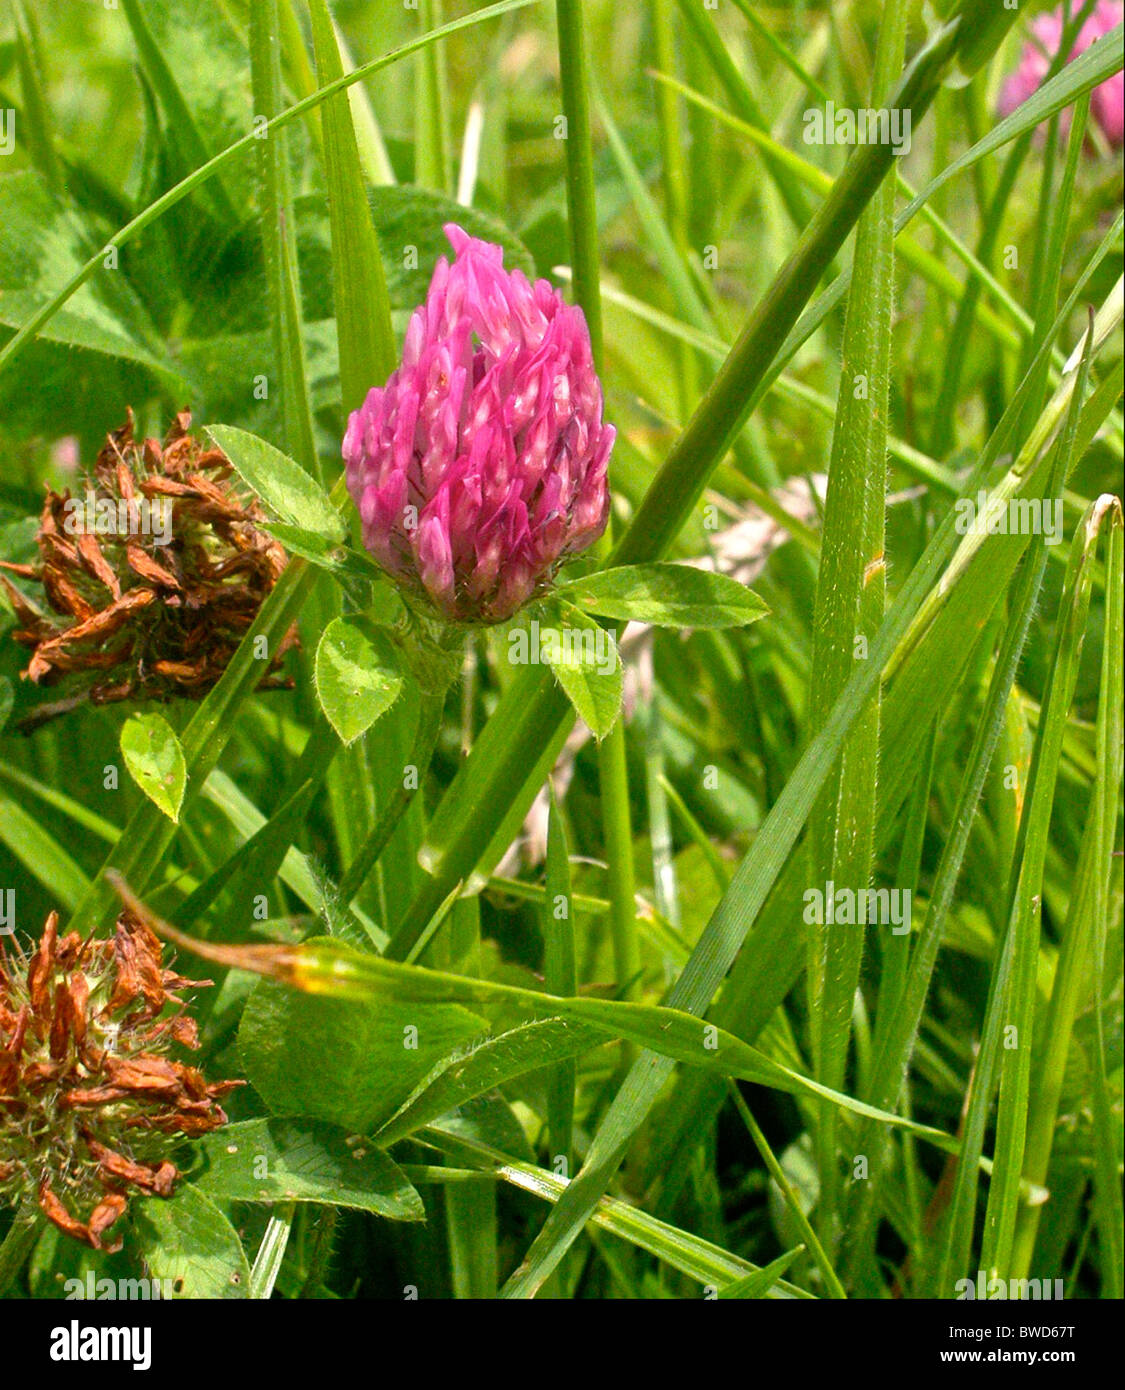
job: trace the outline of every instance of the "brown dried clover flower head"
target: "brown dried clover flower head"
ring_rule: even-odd
[[[218,1100],[241,1081],[206,1082],[198,1070],[170,1056],[175,1045],[198,1047],[197,1027],[175,990],[211,983],[187,980],[162,966],[162,943],[136,914],[127,909],[118,917],[114,939],[57,935],[57,914],[52,912],[33,956],[16,971],[10,958],[0,952],[0,1201],[18,1206],[35,1203],[60,1230],[96,1249],[117,1250],[122,1241],[106,1241],[106,1233],[126,1209],[128,1191],[168,1197],[179,1174],[168,1154],[180,1137],[201,1135],[227,1122]]]
[[[47,490],[37,538],[40,560],[36,566],[0,562],[3,569],[42,585],[48,608],[40,610],[0,574],[20,625],[13,636],[33,651],[25,676],[42,685],[68,680],[73,689],[46,717],[87,699],[99,704],[126,699],[200,698],[216,683],[286,564],[285,549],[257,525],[264,517],[256,501],[240,497],[230,485],[231,465],[220,449],[206,448],[189,433],[191,413],[179,413],[162,445],[152,438],[136,441],[131,410],[124,426],[109,435],[80,496]],[[283,653],[297,641],[293,627],[270,660],[261,688],[292,684],[276,674]]]

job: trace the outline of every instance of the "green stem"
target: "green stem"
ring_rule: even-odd
[[[290,189],[287,135],[283,132],[259,143],[258,164],[263,259],[270,303],[275,368],[279,378],[282,424],[282,448],[320,480],[302,342],[299,299],[296,283],[296,240]],[[282,109],[278,0],[258,0],[251,8],[250,41],[252,87],[255,111],[273,117]]]
[[[448,132],[448,102],[446,78],[441,50],[432,46],[419,58],[415,96],[415,183],[443,193],[449,193],[451,182],[451,163]],[[421,32],[425,33],[440,27],[442,16],[442,0],[419,0],[418,11]]]
[[[297,1208],[296,1202],[290,1200],[272,1210],[252,1267],[248,1295],[250,1299],[266,1300],[270,1299],[284,1260]]]
[[[278,809],[176,907],[177,924],[186,930],[215,904],[232,883],[249,896],[251,891],[246,885],[267,882],[275,877],[289,848],[289,839],[279,833],[279,826],[297,826],[307,819],[309,803],[325,778],[330,764],[340,748],[339,737],[323,714],[315,720],[304,747],[284,785]],[[229,898],[224,917],[238,915],[230,909]]]
[[[315,1226],[312,1249],[309,1260],[305,1279],[299,1294],[300,1299],[318,1298],[327,1276],[333,1252],[333,1243],[338,1220],[338,1207],[326,1206],[320,1209]]]
[[[413,800],[417,790],[407,788],[401,779],[394,794],[364,841],[342,880],[340,888],[342,902],[349,905],[360,890]],[[440,729],[444,700],[438,695],[422,695],[412,761],[417,770],[417,783],[420,790],[430,764]]]
[[[598,758],[610,905],[609,917],[613,944],[615,975],[621,999],[638,998],[641,961],[636,919],[634,865],[624,724],[622,716],[611,732],[598,747]]]
[[[555,799],[553,787],[548,780],[550,798],[544,905],[541,920],[545,945],[543,965],[544,981],[547,992],[563,997],[573,997],[578,991],[573,913],[574,903],[571,891],[569,853],[565,828]],[[574,1106],[578,1067],[573,1057],[554,1065],[547,1086],[547,1104],[549,1147],[553,1167],[560,1157],[566,1161],[566,1177],[571,1175]]]
[[[687,246],[688,197],[684,153],[684,139],[678,93],[663,84],[658,87],[656,97],[660,130],[667,220],[679,249],[683,253]],[[658,65],[662,71],[676,75],[676,34],[671,0],[655,0],[653,15]]]
[[[560,78],[564,114],[567,122],[566,159],[566,183],[575,297],[585,314],[595,363],[602,366],[603,344],[597,236],[597,222],[587,63],[585,47],[582,0],[556,0]]]
[[[558,36],[563,105],[567,123],[566,158],[569,226],[575,295],[586,317],[595,365],[602,369],[603,350],[596,207],[582,0],[557,0]],[[635,878],[624,721],[623,715],[598,747],[600,791],[604,828],[616,979],[625,999],[636,996],[640,966],[640,952],[635,910]]]
[[[888,178],[878,188],[857,224],[852,282],[845,318],[842,357],[844,363],[832,442],[813,626],[813,652],[807,714],[811,731],[820,728],[847,681],[855,660],[857,638],[870,642],[885,616],[885,541],[887,416],[889,412],[894,272],[894,179]],[[877,773],[881,712],[878,691],[848,739],[810,818],[808,834],[814,880],[867,885],[874,869]],[[862,967],[864,933],[827,921],[809,934],[808,984],[813,1052],[818,1080],[831,1088],[844,1084],[850,1048],[854,1006]],[[836,1111],[821,1106],[815,1133],[820,1179],[819,1232],[830,1253],[837,1247],[843,1193],[838,1151],[840,1136]],[[880,106],[903,68],[907,17],[904,0],[893,0],[883,8],[869,104]],[[865,399],[856,400],[850,373],[859,368],[865,375]]]
[[[825,1250],[803,1210],[798,1197],[753,1115],[735,1081],[728,1080],[728,1090],[771,1177],[782,1194],[802,1238],[819,1267],[830,1295],[833,1299],[845,1299],[847,1294]]]
[[[472,874],[480,854],[479,843],[497,833],[509,804],[517,799],[518,789],[526,789],[529,771],[535,768],[548,745],[571,726],[574,715],[568,700],[549,672],[539,666],[518,677],[481,731],[454,784],[459,788],[452,800],[448,790],[442,804],[456,808],[456,826],[435,851],[431,844],[427,871],[384,954],[391,960],[406,960],[453,889]],[[432,819],[426,842],[434,834]],[[529,804],[535,793],[522,798]]]
[[[689,238],[688,226],[689,198],[684,154],[685,143],[679,93],[667,84],[658,84],[656,95],[660,134],[666,218],[678,255],[686,266],[688,262]],[[654,0],[653,22],[658,64],[661,70],[674,75],[676,70],[676,31],[672,0]],[[698,394],[698,358],[687,345],[681,343],[676,346],[680,409],[685,417]]]

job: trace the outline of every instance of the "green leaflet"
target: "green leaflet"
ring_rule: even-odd
[[[286,1201],[328,1204],[369,1211],[387,1219],[417,1221],[425,1217],[420,1197],[397,1166],[385,1153],[336,1126],[314,1121],[282,1118],[262,1118],[231,1124],[202,1138],[197,1148],[204,1167],[193,1179],[197,1189],[220,1200],[272,1204]]]
[[[120,739],[122,754],[130,774],[147,797],[172,821],[178,821],[186,787],[187,773],[183,751],[176,734],[163,716],[157,713],[133,714],[122,728]]]
[[[341,617],[333,620],[324,631],[316,651],[315,676],[317,693],[322,709],[343,742],[348,745],[369,729],[395,702],[405,684],[395,652],[388,640],[379,633],[369,634],[349,618]]]
[[[133,1202],[132,1208],[135,1236],[151,1278],[169,1283],[174,1299],[243,1299],[249,1296],[250,1270],[237,1232],[212,1199],[190,1184],[181,1182],[172,1198],[150,1198]]]
[[[733,578],[690,566],[664,563],[609,568],[563,586],[559,593],[585,612],[623,622],[630,621],[645,622],[667,627],[716,629],[744,625],[763,619],[770,610],[760,597]]]
[[[337,511],[330,499],[305,469],[267,442],[233,426],[213,425],[207,430],[218,446],[228,457],[241,478],[260,500],[269,515],[291,526],[323,537],[331,543],[340,543],[344,538],[344,531]]]

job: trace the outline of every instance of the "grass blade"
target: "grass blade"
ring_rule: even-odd
[[[342,407],[345,415],[358,408],[370,388],[385,381],[396,366],[397,350],[390,317],[390,304],[379,246],[366,199],[355,130],[347,96],[342,92],[326,101],[321,109],[331,228],[334,297],[339,351]],[[323,87],[342,78],[344,70],[326,0],[309,0],[318,77]]]
[[[843,362],[828,479],[813,629],[813,653],[809,697],[809,728],[817,732],[883,619],[885,583],[886,446],[894,283],[894,183],[888,179],[876,192],[857,224],[855,256],[844,331]],[[880,705],[878,689],[845,741],[838,768],[828,778],[808,823],[812,881],[847,884],[854,891],[868,886],[873,871]],[[808,982],[816,1076],[834,1090],[844,1085],[854,998],[859,981],[864,936],[851,924],[821,925],[809,933]],[[820,1232],[831,1250],[838,1241],[839,1174],[835,1120],[832,1111],[822,1109],[817,1135],[820,1157]],[[905,52],[906,7],[896,1],[883,10],[870,105],[877,108],[893,84]]]

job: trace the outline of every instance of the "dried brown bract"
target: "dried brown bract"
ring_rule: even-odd
[[[35,1203],[60,1230],[98,1250],[120,1248],[105,1235],[125,1210],[129,1191],[168,1197],[179,1174],[168,1152],[178,1138],[206,1133],[227,1122],[219,1100],[240,1082],[208,1083],[197,1069],[171,1056],[176,1046],[198,1047],[197,1029],[176,991],[211,983],[185,979],[162,965],[162,943],[137,914],[126,908],[118,918],[114,939],[57,937],[57,914],[51,913],[33,958],[17,967],[0,952],[0,1199],[16,1205]]]
[[[65,684],[68,696],[49,709],[47,718],[89,698],[93,703],[201,698],[218,680],[287,562],[282,546],[258,526],[264,517],[256,501],[240,496],[231,485],[232,467],[221,450],[205,447],[189,433],[190,413],[179,413],[162,445],[154,439],[136,440],[131,410],[124,426],[109,435],[80,496],[47,490],[37,538],[40,558],[35,566],[0,562],[0,567],[42,586],[45,606],[36,605],[0,573],[0,580],[20,622],[14,638],[33,650],[25,676],[42,685]],[[282,655],[297,640],[294,627],[269,659],[261,688],[292,684],[277,674]]]

